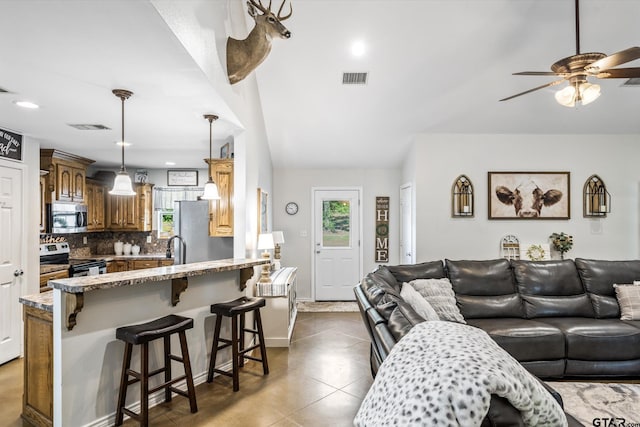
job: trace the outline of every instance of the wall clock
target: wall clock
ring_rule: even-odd
[[[287,214],[291,215],[295,215],[298,211],[298,207],[297,203],[293,202],[288,202],[285,208]]]

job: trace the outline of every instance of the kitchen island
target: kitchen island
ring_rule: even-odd
[[[113,425],[124,347],[124,343],[115,338],[116,327],[146,322],[170,314],[177,314],[194,319],[194,328],[186,332],[195,384],[205,382],[215,316],[210,313],[210,304],[234,299],[247,294],[253,295],[252,287],[245,288],[253,275],[255,267],[268,262],[262,259],[227,259],[75,278],[53,280],[48,283],[53,289],[53,426]],[[161,364],[161,340],[150,345],[150,363],[153,369]],[[138,395],[135,384],[128,395],[127,404],[136,407]],[[222,352],[222,365],[230,361],[230,352]],[[139,356],[136,348],[131,366],[139,365]],[[176,363],[174,375],[180,375],[182,368]],[[152,397],[151,404],[161,400],[161,396]],[[224,325],[224,334],[229,334],[229,325]]]

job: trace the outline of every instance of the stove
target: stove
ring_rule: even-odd
[[[40,244],[40,265],[51,264],[69,264],[69,277],[77,277],[101,274],[106,273],[106,261],[101,259],[69,259],[70,250],[68,242],[51,242]]]

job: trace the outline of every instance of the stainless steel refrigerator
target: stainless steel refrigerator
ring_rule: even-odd
[[[209,226],[209,201],[176,201],[174,213],[174,227],[175,233],[182,238],[186,247],[186,260],[183,260],[181,242],[177,238],[173,240],[176,263],[181,262],[191,263],[195,262],[233,258],[233,237],[210,237],[208,232]]]

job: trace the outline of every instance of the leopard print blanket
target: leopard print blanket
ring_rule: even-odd
[[[383,363],[354,420],[354,426],[480,426],[489,409],[491,394],[504,397],[521,412],[522,418],[527,426],[567,426],[567,420],[561,407],[539,381],[480,329],[454,322],[428,321],[417,325],[397,343]]]

